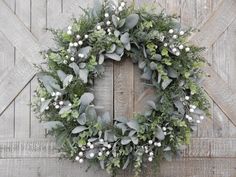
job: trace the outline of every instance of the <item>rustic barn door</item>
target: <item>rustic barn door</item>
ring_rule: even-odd
[[[58,160],[58,155],[53,138],[45,137],[45,132],[32,112],[30,105],[37,82],[34,76],[35,70],[32,64],[42,62],[41,58],[38,52],[45,47],[53,45],[50,34],[46,29],[64,27],[69,24],[69,20],[73,14],[76,18],[81,12],[78,6],[86,7],[92,5],[92,0],[0,0],[0,177],[82,177],[109,176],[104,172],[100,171],[96,168],[85,171],[87,166],[78,164],[63,160]],[[210,65],[206,70],[211,77],[204,82],[204,86],[212,106],[211,112],[213,116],[205,119],[203,124],[199,125],[198,130],[193,136],[191,144],[184,153],[183,158],[172,162],[162,162],[159,177],[236,177],[236,171],[236,53],[236,0],[156,0],[162,8],[166,8],[166,12],[170,14],[174,13],[180,16],[180,21],[183,27],[192,26],[202,30],[192,36],[191,40],[198,45],[207,47],[205,56]],[[139,77],[139,71],[128,58],[119,63],[107,62],[105,78],[96,82],[94,87],[97,95],[96,102],[101,105],[114,116],[125,115],[131,117],[133,113],[142,111],[145,107],[145,102],[152,94],[152,90],[144,87]],[[142,176],[153,176],[152,171],[147,168]],[[143,4],[145,0],[136,0],[138,5]],[[126,172],[120,175],[120,177],[127,176]]]

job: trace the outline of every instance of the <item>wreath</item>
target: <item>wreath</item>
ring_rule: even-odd
[[[86,160],[92,162],[99,162],[101,168],[114,175],[120,169],[126,169],[131,161],[137,177],[141,171],[143,162],[159,162],[163,159],[171,160],[172,156],[180,153],[189,143],[191,133],[202,120],[208,115],[209,103],[199,83],[203,75],[201,68],[205,63],[200,53],[203,49],[188,44],[187,38],[193,30],[190,29],[183,31],[177,21],[175,16],[168,16],[163,13],[157,14],[153,13],[155,9],[142,8],[136,9],[134,3],[129,5],[125,2],[118,2],[111,0],[107,0],[103,2],[95,1],[95,8],[83,9],[84,15],[77,19],[73,19],[72,25],[66,30],[52,30],[58,47],[42,52],[45,59],[46,67],[42,64],[38,74],[39,86],[35,92],[34,110],[51,134],[55,136],[64,157],[82,163]],[[98,105],[93,105],[94,97],[92,86],[95,79],[103,76],[106,60],[114,60],[119,63],[124,57],[133,61],[143,73],[141,77],[149,87],[155,89],[155,99],[147,102],[148,108],[144,113],[136,114],[130,119],[123,117],[117,117],[113,120],[107,112],[101,115],[97,114]]]

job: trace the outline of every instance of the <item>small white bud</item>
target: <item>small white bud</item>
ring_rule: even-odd
[[[150,152],[149,155],[152,156],[155,154],[152,152]]]
[[[181,50],[185,47],[182,45],[183,44],[179,45],[179,49]]]
[[[79,159],[79,163],[83,163],[85,161],[82,159],[83,158]]]
[[[148,142],[150,145],[154,143],[152,142],[154,141],[150,140]]]
[[[157,145],[157,147],[161,147],[161,142],[158,142]]]
[[[111,32],[111,29],[109,28],[108,27],[107,32]]]
[[[179,50],[177,53],[176,51],[176,56],[179,56],[180,54]]]
[[[70,48],[68,48],[67,51],[69,54],[71,52]]]
[[[166,43],[164,43],[164,47],[167,47],[169,45]]]
[[[199,120],[197,120],[196,123],[198,123],[198,124],[202,122]]]
[[[44,109],[49,110],[49,106],[48,106]]]
[[[123,7],[121,6],[117,8],[119,9],[117,10],[122,11],[123,9]]]
[[[189,116],[188,120],[191,121],[192,121],[193,118]]]
[[[73,61],[76,59],[73,57],[71,57],[70,60]]]
[[[64,60],[63,63],[66,64],[68,63],[67,60]]]
[[[190,50],[189,46],[188,48],[187,46],[185,49],[186,52],[189,52]]]
[[[185,96],[185,100],[189,100],[191,98],[189,96]]]
[[[111,23],[112,22],[108,21],[105,23],[109,26]]]
[[[73,43],[71,41],[69,44],[70,47],[73,47]]]
[[[92,143],[89,147],[91,148],[89,149],[93,149],[94,147],[94,145]]]
[[[152,162],[153,160],[152,156],[151,158],[150,156],[148,159],[149,162]]]
[[[98,155],[99,156],[101,157],[103,154],[102,152],[99,152]]]
[[[172,29],[170,29],[169,32],[171,34],[175,31]]]
[[[80,46],[83,45],[83,41],[78,41],[78,43]]]
[[[167,136],[167,132],[163,132],[165,136],[166,134]]]
[[[59,96],[62,94],[60,92],[56,92],[56,95]]]
[[[40,99],[42,103],[43,102],[45,101],[45,98],[42,98]]]
[[[192,108],[188,111],[193,112],[194,112],[194,108],[193,110]]]
[[[71,29],[70,31],[69,29],[67,32],[68,35],[71,35],[72,33]]]
[[[79,46],[78,45],[78,43],[76,42],[72,45],[75,47]]]
[[[125,7],[125,2],[121,2],[121,7]]]
[[[89,142],[88,141],[87,146],[91,146],[91,142]]]
[[[79,161],[80,159],[77,155],[75,158],[76,161]]]
[[[81,157],[83,156],[83,152],[81,150],[79,153],[80,158]]]
[[[60,100],[59,105],[63,105],[64,103],[65,102],[61,101]]]
[[[107,148],[103,147],[102,150],[105,151],[106,149]]]
[[[71,30],[73,28],[70,26],[68,26],[68,30]]]
[[[106,155],[109,155],[110,153],[110,151],[106,151]]]
[[[101,138],[100,140],[99,138],[99,142],[104,142],[104,139]]]
[[[83,37],[86,39],[89,37],[87,34]]]
[[[167,130],[166,127],[162,127],[162,130],[165,131]]]
[[[110,149],[112,147],[111,144],[108,144],[107,148]]]
[[[91,153],[89,154],[90,158],[92,158],[96,155],[93,153]]]
[[[118,22],[120,19],[118,16],[117,18]]]
[[[190,116],[189,115],[185,115],[186,118],[188,119]]]
[[[105,13],[104,17],[105,16],[107,19],[109,17],[109,13]]]
[[[179,37],[177,35],[173,35],[173,39],[177,39]]]
[[[173,48],[172,51],[175,52],[178,50],[175,48]]]
[[[95,28],[97,28],[97,30],[101,30],[101,26],[99,25]]]
[[[72,105],[73,104],[69,103],[68,106],[71,107]]]
[[[184,35],[185,32],[184,31],[180,31],[179,33],[180,35]]]
[[[58,105],[56,105],[55,108],[58,109],[61,107]]]
[[[200,119],[203,120],[204,118],[204,116],[200,116]]]
[[[76,38],[79,39],[82,37],[80,35],[76,35]]]

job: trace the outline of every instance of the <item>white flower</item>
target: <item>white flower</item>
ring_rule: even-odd
[[[125,2],[121,2],[121,7],[125,7]]]
[[[101,138],[100,140],[99,138],[99,142],[104,142],[104,139]]]
[[[198,124],[202,122],[199,120],[197,120],[196,123],[198,123]]]
[[[187,46],[185,49],[186,52],[189,52],[190,50],[189,46],[188,48]]]
[[[148,159],[149,162],[152,162],[153,160],[152,156],[151,158],[150,156]]]
[[[40,99],[42,103],[43,102],[45,101],[45,98],[42,98]]]
[[[70,47],[73,47],[73,43],[71,41],[69,44]]]
[[[64,103],[65,102],[61,101],[60,100],[59,105],[63,105]]]
[[[188,111],[193,112],[194,112],[194,108],[193,110],[192,108]]]
[[[89,149],[93,149],[94,147],[94,145],[92,143],[89,147],[91,148]]]
[[[79,46],[78,45],[78,43],[76,42],[72,45],[75,47]]]
[[[181,50],[185,47],[182,45],[183,44],[179,45],[179,49]]]
[[[185,96],[185,100],[189,100],[191,98],[189,96]]]
[[[83,152],[81,150],[79,153],[80,158],[81,157],[83,156]]]
[[[100,152],[99,151],[98,156],[102,156],[103,154],[104,153]]]
[[[184,35],[185,32],[184,31],[180,31],[179,33],[180,35]]]
[[[55,105],[55,108],[58,109],[61,107],[59,105]]]
[[[76,35],[76,38],[79,39],[82,37],[80,35]]]
[[[70,31],[69,29],[67,32],[68,35],[71,35],[72,33],[71,29]]]
[[[109,13],[105,13],[104,17],[105,16],[107,19],[109,17]]]
[[[117,8],[119,9],[117,10],[122,11],[123,9],[123,7],[121,6]]]
[[[96,155],[93,153],[91,153],[89,154],[90,158],[92,158]]]
[[[86,40],[89,36],[87,34],[83,37],[85,37]]]
[[[169,32],[171,34],[175,31],[172,29],[170,29]]]
[[[109,26],[111,23],[112,22],[108,21],[105,23]]]
[[[154,141],[150,140],[148,142],[150,145],[154,143],[152,142]]]
[[[110,153],[110,151],[106,151],[106,152],[107,157]]]
[[[162,130],[165,131],[167,130],[166,127],[162,127]]]
[[[108,144],[107,147],[109,149],[112,147],[111,144]]]
[[[173,48],[172,51],[175,52],[178,50],[175,48]]]
[[[173,35],[173,39],[177,39],[179,37],[177,35]]]
[[[149,155],[152,156],[155,154],[152,152],[150,152]]]
[[[164,43],[164,47],[167,47],[169,45],[166,43]]]
[[[101,30],[101,26],[99,25],[95,28],[97,28],[97,30]]]
[[[62,94],[60,92],[56,92],[56,95],[59,96]]]
[[[79,163],[83,163],[85,161],[82,159],[83,158],[79,159]]]
[[[177,53],[176,51],[176,56],[179,56],[180,54],[179,50]]]
[[[81,41],[78,41],[78,43],[80,46],[83,45],[83,41],[79,40]]]
[[[77,155],[75,158],[76,161],[79,161],[80,159]]]
[[[70,60],[73,61],[76,59],[73,57],[71,57]]]
[[[204,118],[204,116],[200,116],[200,119],[203,120]]]

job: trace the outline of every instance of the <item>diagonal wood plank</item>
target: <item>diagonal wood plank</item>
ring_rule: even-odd
[[[218,8],[212,15],[200,28],[200,32],[196,32],[198,33],[192,35],[191,40],[194,44],[205,47],[210,47],[222,33],[226,30],[236,17],[236,1],[234,0],[224,0],[219,6]]]

